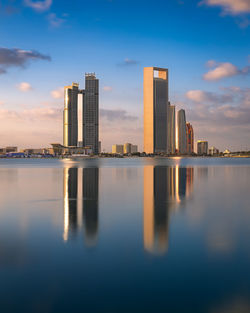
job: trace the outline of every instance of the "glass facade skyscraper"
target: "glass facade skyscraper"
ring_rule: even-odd
[[[168,153],[168,108],[169,104],[168,99],[168,69],[153,67],[145,67],[144,70],[144,151],[147,153]]]
[[[77,147],[78,143],[78,95],[82,93],[82,146],[91,148],[94,154],[98,154],[99,150],[99,81],[96,77],[94,73],[85,73],[85,90],[79,90],[79,84],[73,83],[72,86],[66,86],[64,89],[64,101],[63,144],[66,147]]]

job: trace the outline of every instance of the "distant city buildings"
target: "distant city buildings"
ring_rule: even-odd
[[[189,123],[187,123],[186,126],[186,136],[187,140],[186,138],[187,144],[187,154],[193,154],[194,152],[194,133],[192,125]]]
[[[212,146],[209,150],[209,155],[213,156],[218,155],[219,155],[219,150],[217,148],[213,147]]]
[[[66,86],[64,89],[64,97],[63,140],[63,145],[66,147],[75,147],[79,146],[79,141],[82,147],[90,147],[95,155],[99,153],[99,80],[96,78],[94,73],[85,73],[85,90],[79,90],[79,84],[73,82],[72,86]],[[82,142],[78,140],[79,136],[78,131],[78,123],[79,119],[78,112],[78,95],[82,93]]]
[[[123,154],[123,145],[115,144],[116,145],[112,145],[112,153],[115,154]]]
[[[130,154],[137,153],[138,151],[138,146],[136,145],[134,145],[130,143],[125,143],[124,145],[118,144],[113,145],[112,148],[112,153],[115,154]]]
[[[178,150],[179,154],[186,154],[187,152],[187,138],[186,121],[185,110],[181,109],[178,111],[177,118],[177,127],[178,145]]]
[[[199,140],[197,142],[197,154],[200,155],[207,155],[208,153],[208,143],[207,141]]]
[[[161,68],[155,67],[145,67],[144,70],[144,138],[144,152],[149,154],[156,153],[168,153],[168,108],[169,104],[168,97],[168,69]]]
[[[17,153],[18,149],[15,145],[14,147],[12,146],[7,146],[9,147],[1,148],[0,149],[0,154],[13,153]]]

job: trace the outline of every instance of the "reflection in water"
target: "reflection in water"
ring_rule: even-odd
[[[82,173],[82,182],[80,181],[78,182],[78,178],[80,173],[80,169],[76,168],[64,168],[64,232],[63,237],[66,242],[68,240],[70,235],[76,235],[77,229],[81,224],[78,224],[79,217],[78,214],[80,213],[77,208],[79,200],[77,200],[80,196],[77,191],[78,191],[78,183],[83,184],[82,185],[82,203],[84,232],[87,245],[92,245],[96,244],[97,237],[98,231],[98,206],[99,184],[99,168],[83,168]]]
[[[63,237],[66,242],[68,239],[69,234],[74,234],[75,236],[77,229],[77,193],[78,173],[78,169],[76,168],[64,168],[64,233]]]
[[[168,238],[169,228],[170,210],[175,208],[183,202],[187,195],[190,195],[193,189],[193,168],[168,167],[156,166],[157,167],[147,166],[144,169],[144,248],[151,253],[164,254],[168,248]]]
[[[85,233],[86,243],[89,245],[95,245],[97,240],[98,228],[98,206],[99,184],[99,168],[83,168],[82,193],[83,191],[83,220]]]

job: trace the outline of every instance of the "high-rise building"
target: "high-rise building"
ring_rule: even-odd
[[[192,154],[194,151],[194,134],[192,125],[189,123],[187,123],[186,125],[186,129],[187,145],[187,154]]]
[[[176,146],[175,143],[176,139],[175,122],[175,106],[169,104],[168,109],[168,153],[173,154],[175,153]]]
[[[185,110],[182,109],[178,111],[177,119],[178,143],[178,150],[179,154],[185,154],[187,153],[187,149],[186,130],[186,123]]]
[[[206,141],[198,140],[197,143],[197,154],[200,155],[207,155],[208,153],[208,142]]]
[[[68,86],[64,87],[64,104],[63,125],[63,145],[66,147],[73,146],[77,146],[78,140],[78,100],[79,88],[79,84],[75,83],[72,83],[72,86]]]
[[[78,143],[78,122],[79,118],[78,113],[78,95],[82,93],[82,141],[82,147],[90,147],[94,154],[98,154],[99,150],[99,81],[96,77],[94,73],[85,73],[85,90],[79,90],[79,84],[73,83],[72,86],[66,86],[64,89],[64,116],[63,139],[63,145],[66,147],[72,146],[77,147]]]
[[[83,146],[87,146],[92,148],[94,154],[99,154],[99,80],[96,78],[95,73],[85,73],[85,89],[83,99],[82,121],[83,123],[82,128],[82,132]]]
[[[168,84],[168,69],[153,67],[145,67],[144,70],[144,151],[147,153],[154,153],[167,152],[168,146],[167,142],[168,134],[168,126],[167,128],[168,120]]]

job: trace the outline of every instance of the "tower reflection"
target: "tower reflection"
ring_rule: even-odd
[[[85,237],[86,244],[91,246],[96,244],[98,231],[98,209],[99,203],[98,205],[99,187],[99,168],[83,168],[82,181],[83,203],[83,221]]]
[[[144,247],[148,252],[156,254],[163,254],[167,252],[168,248],[170,214],[173,210],[178,208],[184,201],[187,196],[192,192],[193,178],[193,168],[168,167],[156,166],[157,167],[149,166],[145,166],[144,169]]]
[[[70,234],[75,235],[77,230],[77,200],[78,178],[78,169],[76,168],[64,168],[64,182],[63,186],[64,190],[64,232],[63,237],[65,241],[67,241]]]
[[[70,238],[74,238],[82,224],[86,245],[92,246],[96,244],[98,232],[98,214],[99,180],[99,168],[83,168],[81,172],[79,168],[64,168],[63,173],[64,211],[64,229],[63,238],[65,242]],[[81,195],[82,197],[82,213],[79,209],[81,202]],[[79,192],[77,191],[79,186]],[[82,180],[81,178],[81,174],[82,173]]]

